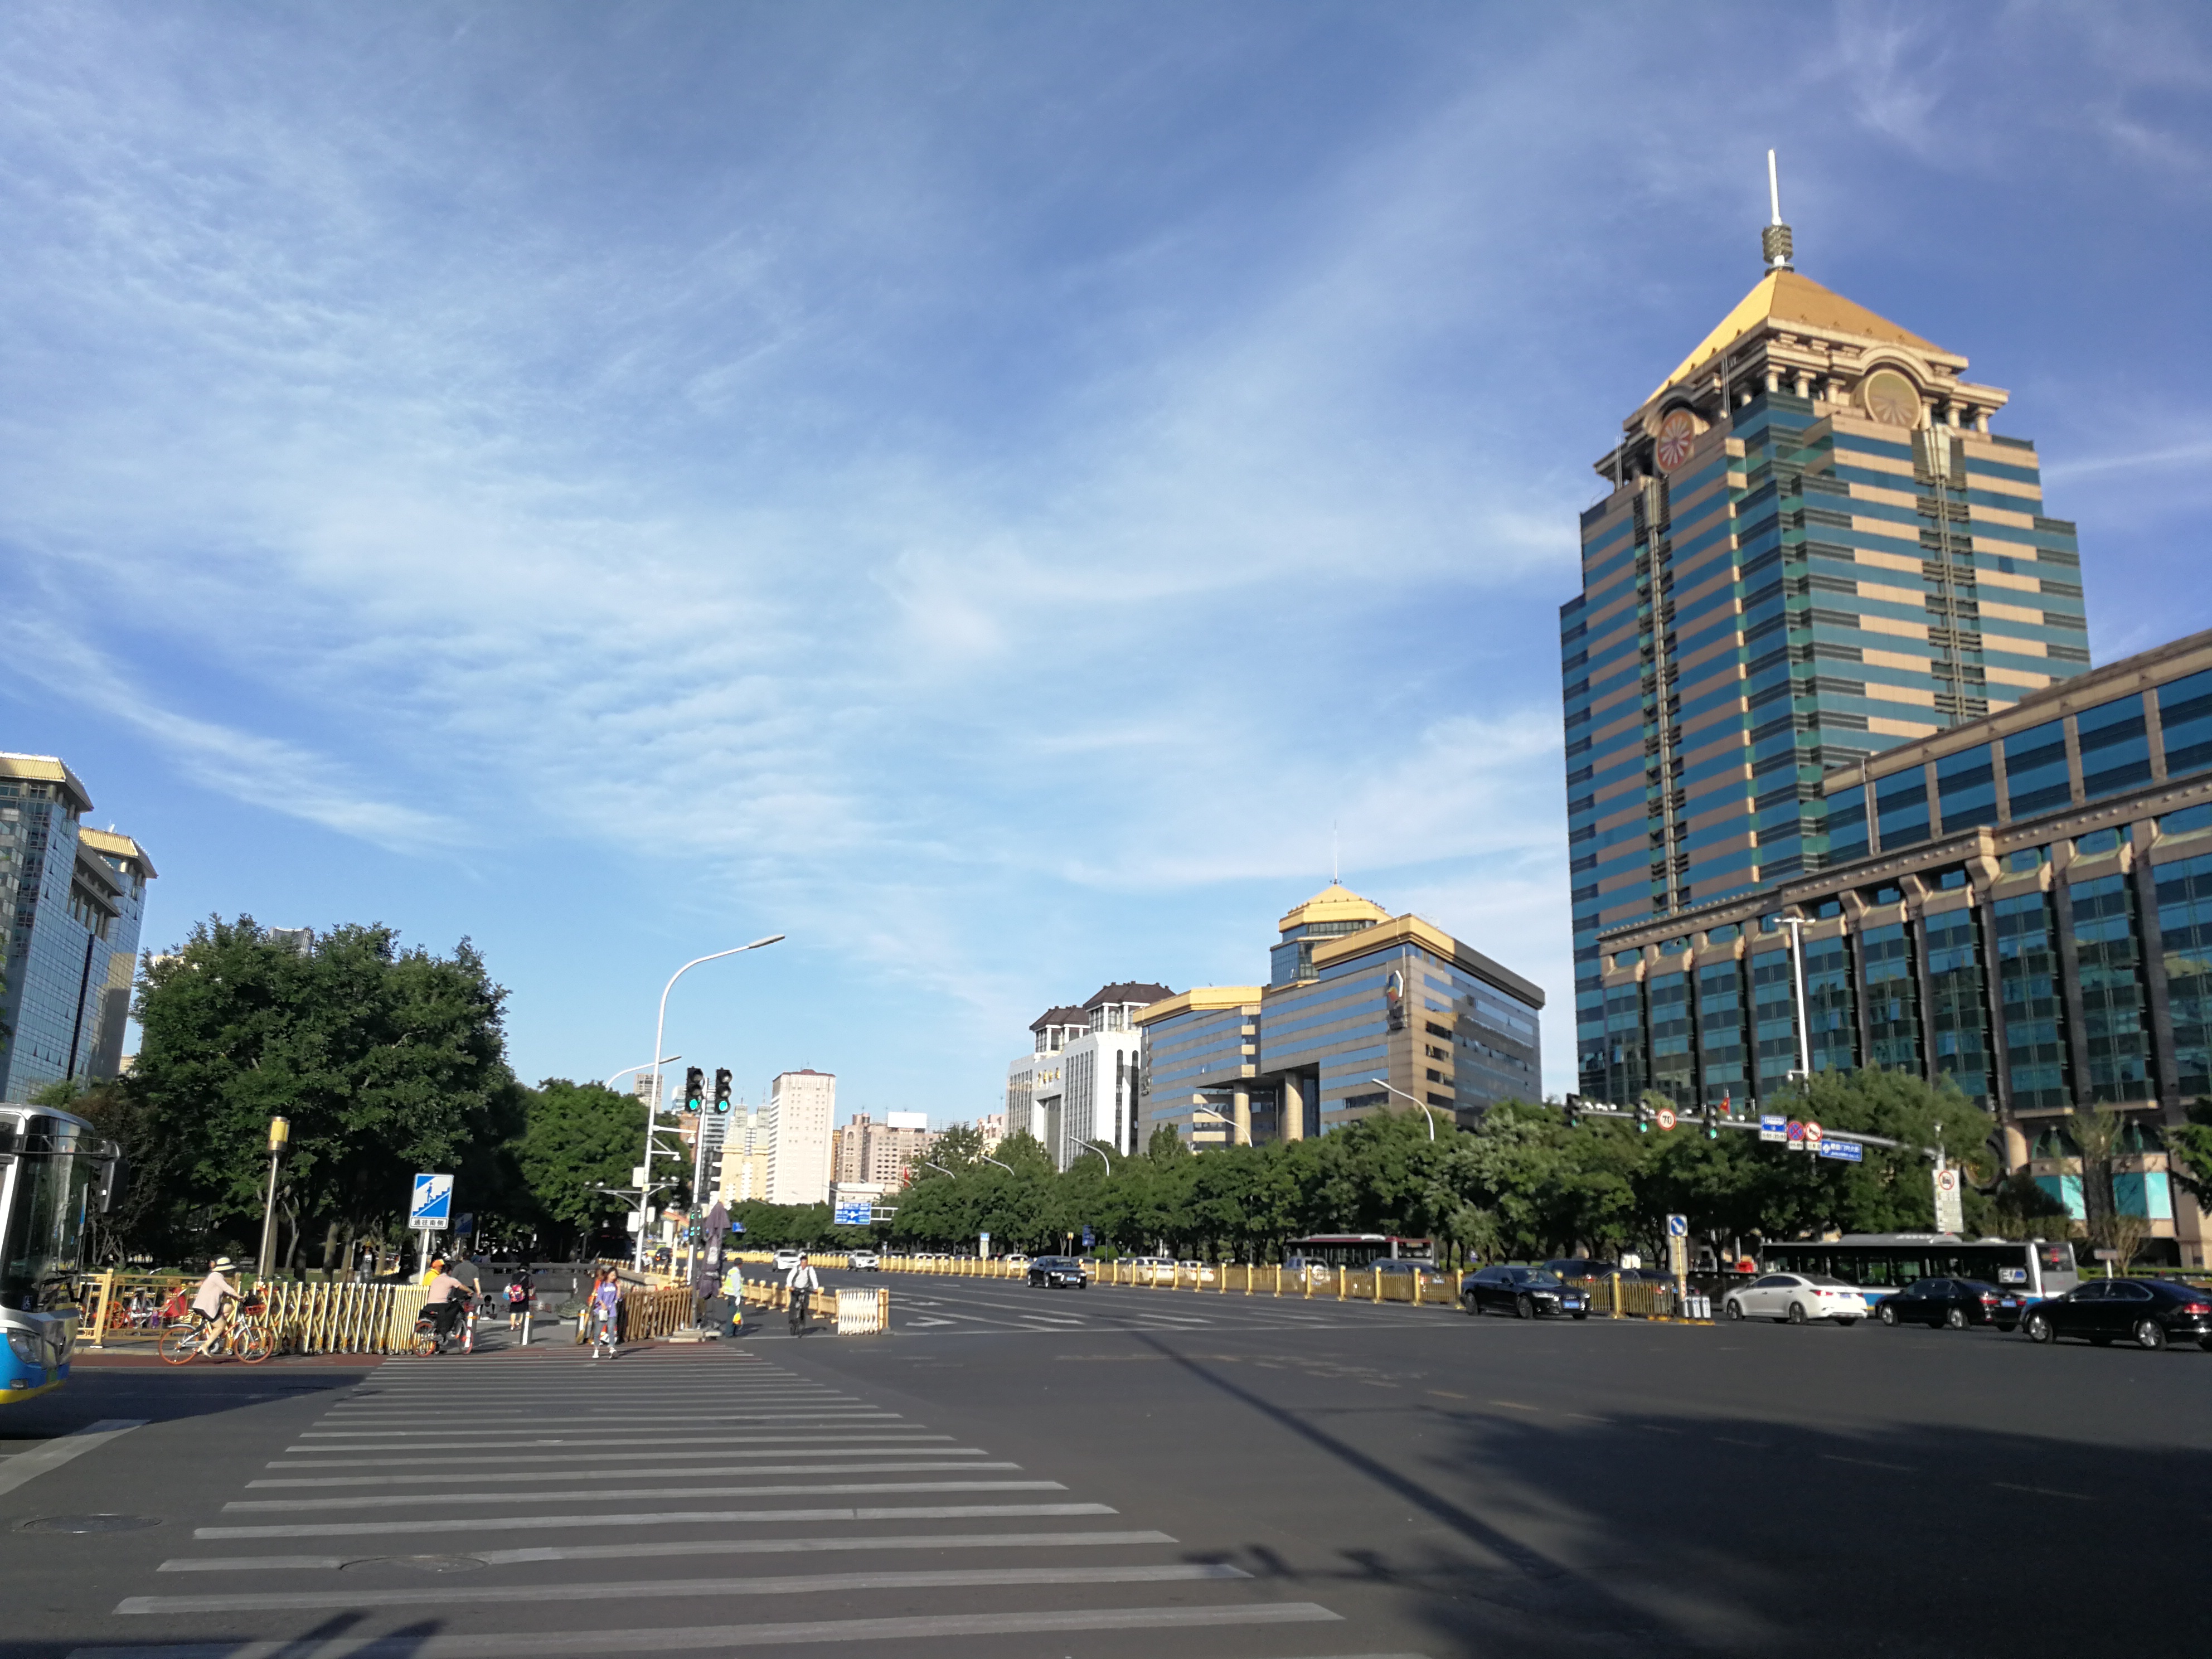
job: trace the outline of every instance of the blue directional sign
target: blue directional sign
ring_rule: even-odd
[[[410,1208],[410,1226],[413,1228],[443,1228],[451,1219],[453,1176],[444,1173],[419,1173],[415,1176]]]
[[[1860,1164],[1863,1159],[1863,1148],[1860,1143],[1825,1139],[1816,1147],[1819,1157]]]
[[[841,1200],[834,1208],[834,1224],[842,1226],[868,1226],[872,1220],[872,1200],[864,1198],[854,1200]]]
[[[1670,1237],[1686,1237],[1687,1231],[1686,1216],[1678,1214],[1670,1214],[1666,1218],[1668,1233]]]

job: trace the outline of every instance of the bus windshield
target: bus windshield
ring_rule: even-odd
[[[93,1192],[100,1174],[101,1162],[67,1120],[33,1116],[0,1170],[0,1304],[26,1311],[45,1310],[66,1299],[69,1281],[81,1264]]]

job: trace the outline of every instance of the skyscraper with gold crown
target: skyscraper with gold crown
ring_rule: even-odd
[[[1822,772],[1989,714],[2089,665],[2075,526],[2044,515],[2039,460],[2031,441],[1991,429],[2008,394],[1966,379],[1967,361],[1797,273],[1778,209],[1762,240],[1766,269],[1754,287],[1624,422],[1620,441],[1596,464],[1606,492],[1581,518],[1583,592],[1560,610],[1580,1074],[1585,1091],[1601,1094],[1607,1030],[1599,933],[1806,872],[1866,849],[1867,826],[1821,800]],[[1879,845],[1909,845],[1915,811],[1925,836],[1926,803],[1883,797]],[[1680,1031],[1649,1036],[1690,1048],[1686,1009]]]

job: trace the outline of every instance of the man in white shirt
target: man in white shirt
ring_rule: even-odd
[[[794,1336],[802,1333],[808,1317],[811,1295],[821,1288],[817,1274],[802,1252],[793,1265],[786,1273],[784,1282],[789,1314],[790,1330]]]

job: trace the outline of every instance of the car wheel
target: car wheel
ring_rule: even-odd
[[[1808,1316],[1802,1304],[1793,1302],[1790,1307],[1787,1316],[1787,1323],[1801,1326],[1808,1322]]]
[[[1954,1306],[1948,1312],[1945,1318],[1945,1326],[1951,1330],[1956,1331],[1966,1329],[1967,1321],[1963,1310]]]
[[[1534,1317],[1534,1308],[1532,1299],[1524,1293],[1515,1297],[1515,1316],[1518,1319],[1528,1320]]]
[[[2031,1342],[2038,1344],[2049,1344],[2054,1340],[2055,1333],[2048,1316],[2039,1313],[2031,1313],[2023,1320],[2021,1327]]]
[[[1879,1317],[1885,1326],[1893,1328],[1899,1323],[1898,1316],[1893,1307],[1885,1305],[1879,1310]]]
[[[1727,1298],[1723,1302],[1724,1316],[1731,1321],[1741,1322],[1746,1317],[1741,1302],[1734,1298]]]
[[[2162,1350],[2166,1345],[2166,1335],[2163,1328],[2154,1320],[2146,1318],[2137,1322],[2134,1328],[2134,1339],[2140,1346],[2149,1351]]]

